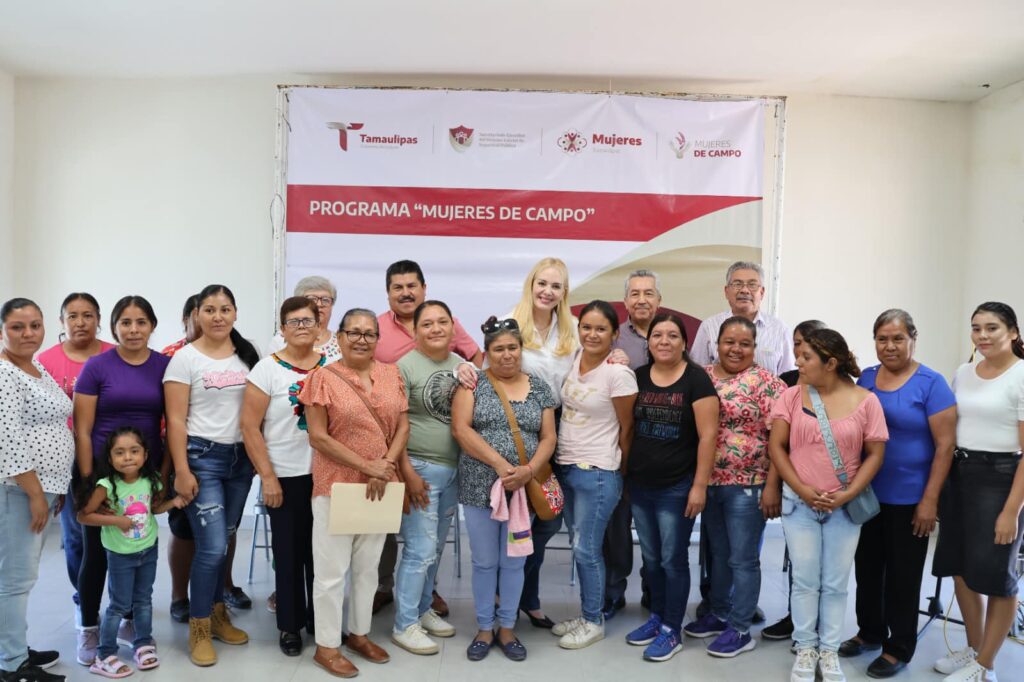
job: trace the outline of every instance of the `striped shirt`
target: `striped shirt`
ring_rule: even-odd
[[[759,311],[754,321],[757,332],[754,362],[777,376],[784,372],[795,368],[792,341],[792,331],[778,318]],[[722,323],[734,314],[730,311],[725,311],[705,319],[701,324],[689,352],[692,361],[703,366],[715,363],[718,359],[717,344],[718,333]]]

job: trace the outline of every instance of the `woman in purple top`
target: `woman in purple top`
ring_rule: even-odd
[[[110,433],[120,426],[134,426],[144,434],[152,462],[165,473],[161,429],[164,407],[162,380],[169,358],[148,348],[149,339],[158,322],[149,301],[139,296],[126,296],[117,302],[111,315],[111,329],[118,346],[87,360],[77,382],[74,399],[74,420],[77,461],[83,480],[89,480],[94,470],[95,458],[101,455],[103,444]],[[106,555],[101,543],[99,527],[84,526],[84,549],[78,584],[82,622],[77,654],[78,663],[90,666],[97,655],[99,610],[106,574]],[[130,619],[124,619],[117,637],[131,643],[135,638]],[[88,496],[79,495],[84,501]]]
[[[882,466],[871,484],[880,502],[881,513],[863,525],[855,557],[858,634],[841,645],[838,655],[846,657],[881,649],[881,653],[868,667],[870,677],[889,678],[907,666],[914,653],[917,641],[918,604],[930,533],[935,529],[939,495],[951,466],[956,434],[956,399],[942,375],[914,360],[917,330],[910,313],[890,308],[877,317],[873,329],[877,357],[881,364],[864,370],[857,384],[875,394],[881,403],[890,436]]]

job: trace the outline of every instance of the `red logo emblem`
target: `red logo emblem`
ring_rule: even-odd
[[[568,154],[574,154],[583,150],[588,144],[584,135],[574,129],[569,129],[562,134],[557,140],[557,144],[562,151]]]
[[[449,140],[454,150],[460,152],[466,151],[472,144],[474,130],[461,125],[458,127],[449,129]]]
[[[335,129],[339,131],[339,146],[343,151],[347,151],[348,143],[347,131],[351,130],[353,131],[362,129],[365,125],[361,123],[329,122],[325,125],[330,129]]]

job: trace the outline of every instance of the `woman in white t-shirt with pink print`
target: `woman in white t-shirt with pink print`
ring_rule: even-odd
[[[562,412],[556,461],[559,466],[559,478],[565,492],[567,510],[571,509],[575,541],[574,556],[580,578],[582,616],[557,624],[552,630],[563,648],[576,649],[588,646],[604,637],[602,607],[604,603],[605,573],[602,545],[608,522],[621,496],[623,483],[620,471],[632,439],[634,405],[638,391],[635,375],[626,365],[607,363],[619,326],[617,314],[608,302],[597,300],[586,305],[580,312],[579,334],[582,350],[577,356],[561,388]]]
[[[174,354],[164,376],[168,449],[174,462],[174,490],[187,501],[185,509],[195,540],[195,554],[190,573],[190,620],[189,645],[191,662],[201,666],[213,665],[217,660],[211,636],[229,644],[245,644],[248,634],[232,625],[224,602],[224,563],[229,540],[237,528],[253,477],[253,468],[241,440],[240,417],[247,375],[259,360],[257,349],[234,328],[237,312],[233,293],[223,285],[208,285],[198,295],[197,322],[203,334]]]

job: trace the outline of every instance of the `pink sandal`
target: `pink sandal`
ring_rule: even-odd
[[[91,673],[112,679],[118,679],[126,677],[130,675],[134,672],[131,667],[126,664],[115,655],[112,655],[104,659],[97,657],[89,669]]]
[[[155,668],[159,666],[160,662],[156,651],[156,647],[152,645],[145,645],[137,649],[134,654],[134,660],[139,670],[147,670]]]

